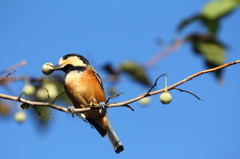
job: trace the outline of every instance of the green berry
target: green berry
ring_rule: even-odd
[[[55,84],[51,83],[47,83],[45,84],[40,88],[37,90],[36,95],[40,100],[47,100],[50,96],[51,99],[57,98],[56,97],[58,94],[58,90]],[[48,96],[49,94],[49,97]]]
[[[42,66],[42,70],[43,74],[48,75],[50,75],[54,70],[54,65],[51,63],[46,63]]]
[[[150,97],[144,97],[146,98],[141,98],[143,99],[139,100],[139,102],[142,106],[146,106],[147,105],[150,103]]]
[[[21,123],[25,121],[27,117],[25,112],[21,111],[19,111],[15,113],[14,118],[17,122]]]
[[[46,90],[43,88],[39,88],[36,93],[37,98],[41,99],[39,100],[44,100],[48,99],[48,96],[46,95],[48,95]]]
[[[169,92],[165,91],[167,92],[163,92],[160,96],[160,100],[162,104],[169,104],[172,100],[172,96]]]
[[[57,87],[54,83],[46,83],[43,87],[47,89],[50,97],[51,98],[53,99],[54,98],[59,94]]]
[[[27,84],[23,87],[23,92],[24,92],[28,95],[33,95],[34,94],[36,89],[35,88],[32,84],[29,83]]]

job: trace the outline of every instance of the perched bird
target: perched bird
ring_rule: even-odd
[[[102,81],[98,74],[90,64],[88,60],[84,56],[76,54],[68,54],[60,58],[58,65],[54,66],[54,71],[61,70],[65,72],[64,85],[66,93],[69,98],[73,104],[75,108],[81,108],[90,107],[90,104],[97,104],[101,103],[106,102],[106,99]],[[124,150],[123,146],[108,120],[106,113],[100,113],[99,109],[94,109],[96,110],[91,110],[84,113],[86,117],[86,119],[100,134],[103,137],[107,135],[116,153],[120,153]]]

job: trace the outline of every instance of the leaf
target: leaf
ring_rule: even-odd
[[[231,12],[239,5],[240,1],[238,0],[218,0],[216,1],[212,1],[205,5],[202,10],[202,15],[208,19],[211,20],[215,20],[220,18],[230,13]]]
[[[123,72],[128,74],[131,78],[140,83],[147,86],[151,86],[150,82],[146,74],[144,68],[139,65],[135,62],[131,61],[127,61],[123,62],[120,66],[120,70]]]
[[[209,32],[213,35],[215,35],[217,32],[219,28],[219,20],[218,19],[214,20],[210,20],[204,17],[201,18],[202,23],[206,26]]]
[[[201,20],[201,15],[195,15],[191,17],[184,20],[178,25],[177,30],[179,32],[183,30],[181,29],[183,29],[188,25],[198,20]]]
[[[192,42],[193,47],[196,53],[200,54],[205,60],[205,63],[208,68],[213,68],[221,65],[224,64],[225,60],[225,47],[218,41],[213,37],[208,35],[193,35],[187,39]],[[221,70],[217,71],[215,73],[218,79],[221,79]]]
[[[207,63],[209,63],[214,67],[219,66],[223,64],[225,60],[225,51],[224,47],[216,43],[200,42],[198,42],[195,47],[197,47],[200,52],[201,52],[205,59]]]
[[[109,76],[108,77],[110,81],[114,82],[118,81],[118,74],[117,70],[115,70],[111,63],[108,63],[103,66],[103,70],[108,73]]]
[[[219,22],[217,18],[217,20],[210,20],[207,18],[201,15],[195,15],[191,17],[182,21],[178,26],[177,29],[178,32],[182,31],[182,29],[196,21],[199,21],[206,26],[210,33],[214,35],[218,30],[219,26]]]

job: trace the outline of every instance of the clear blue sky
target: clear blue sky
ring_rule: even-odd
[[[14,121],[13,116],[7,119],[0,118],[0,159],[14,159],[18,158],[31,159],[56,158],[60,159],[71,158],[118,158],[131,159],[136,158],[140,159],[153,158],[176,159],[223,159],[227,158],[240,159],[240,106],[239,102],[240,78],[240,65],[235,65],[224,69],[224,82],[221,86],[211,74],[206,74],[190,81],[178,87],[193,92],[207,101],[200,101],[188,94],[172,90],[173,100],[170,105],[162,105],[158,99],[158,95],[151,98],[151,103],[148,107],[144,108],[137,103],[131,104],[135,109],[135,113],[125,108],[117,108],[109,109],[109,119],[125,147],[125,151],[119,155],[115,154],[106,138],[101,138],[99,134],[78,118],[73,118],[68,114],[53,110],[54,119],[50,119],[49,127],[45,130],[39,131],[33,117],[29,114],[26,123],[19,124]],[[13,75],[27,75],[35,77],[42,77],[41,66],[48,61],[57,64],[60,57],[68,53],[80,53],[90,60],[101,76],[107,75],[100,69],[103,64],[110,61],[116,66],[123,61],[129,59],[144,62],[162,49],[155,43],[157,36],[170,43],[176,36],[176,27],[181,20],[199,12],[207,1],[203,0],[190,1],[186,0],[179,1],[175,0],[163,1],[88,1],[78,0],[64,1],[20,1],[0,0],[0,45],[1,61],[0,66],[1,70],[26,59],[28,64],[20,69]],[[169,84],[173,84],[192,74],[205,69],[202,59],[194,55],[189,45],[185,44],[181,49],[174,54],[160,61],[148,70],[152,82],[158,76],[164,73],[169,73]],[[220,30],[219,38],[228,45],[227,62],[240,59],[240,44],[239,24],[240,11],[239,9],[224,20]],[[126,101],[148,90],[123,77],[118,90],[126,93],[115,99],[115,102]],[[18,96],[24,83],[18,83],[11,86],[12,94]],[[197,24],[184,31],[184,33],[201,27]],[[163,80],[159,80],[158,88],[163,88]],[[18,107],[15,102],[13,107]],[[4,94],[4,89],[0,89]]]

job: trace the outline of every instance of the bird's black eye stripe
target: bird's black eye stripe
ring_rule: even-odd
[[[76,66],[74,67],[70,67],[72,68],[68,69],[67,73],[71,72],[72,71],[76,71],[81,72],[86,70],[86,67],[80,66]]]
[[[65,60],[69,58],[70,57],[75,56],[79,58],[79,59],[83,61],[83,63],[88,64],[86,65],[90,65],[90,63],[84,56],[77,54],[68,54],[64,56],[63,55],[63,60]]]
[[[87,70],[86,69],[86,67],[82,66],[74,66],[70,64],[67,65],[62,69],[66,74],[72,71],[78,71],[79,72]]]

